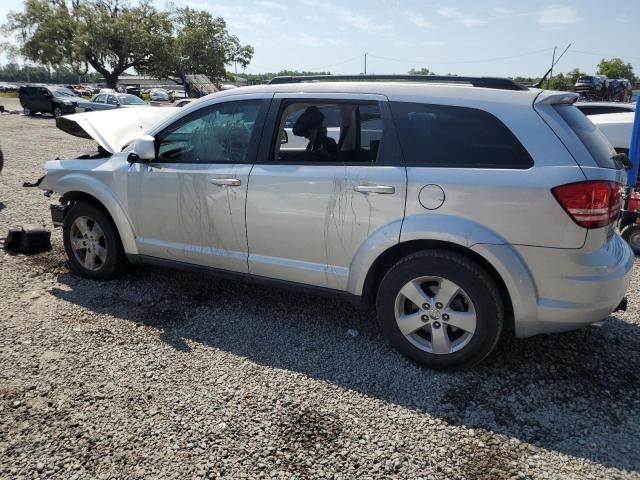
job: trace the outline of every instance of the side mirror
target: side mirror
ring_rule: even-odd
[[[153,162],[156,158],[155,139],[149,135],[142,135],[134,141],[132,152],[129,154],[128,159],[129,163]]]
[[[283,129],[281,138],[280,142],[281,144],[285,144],[288,143],[288,135],[287,131]]]

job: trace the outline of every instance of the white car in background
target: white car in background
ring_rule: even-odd
[[[152,89],[150,93],[150,100],[153,101],[169,101],[169,96],[166,90],[162,89]]]
[[[588,116],[592,123],[596,125],[603,133],[618,153],[629,153],[631,139],[635,114],[635,112],[626,112],[624,113],[596,114]]]

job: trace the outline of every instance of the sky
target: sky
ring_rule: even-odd
[[[576,67],[593,74],[601,58],[619,57],[633,65],[635,74],[640,76],[640,28],[634,23],[640,23],[640,0],[561,0],[557,1],[491,0],[367,0],[172,0],[175,5],[206,10],[225,19],[230,32],[255,48],[255,56],[245,72],[258,73],[284,70],[330,71],[335,74],[358,74],[364,72],[364,59],[367,52],[367,73],[406,73],[412,68],[426,67],[439,74],[510,76],[540,76],[550,67],[554,46],[561,52],[570,43],[570,48],[556,67],[556,71],[569,71]],[[3,23],[9,10],[22,8],[22,0],[0,0],[0,19]],[[166,2],[155,0],[157,7],[164,8]],[[0,55],[0,63],[8,60]]]

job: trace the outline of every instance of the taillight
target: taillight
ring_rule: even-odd
[[[576,223],[585,228],[599,228],[610,224],[618,218],[622,205],[622,186],[616,182],[602,181],[584,181],[560,186],[553,188],[552,192],[558,201]]]

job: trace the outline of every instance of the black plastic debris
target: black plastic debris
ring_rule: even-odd
[[[3,248],[7,251],[12,253],[33,254],[51,250],[51,241],[50,243],[51,232],[41,225],[35,224],[31,224],[16,228],[9,229],[7,235],[3,240]]]

